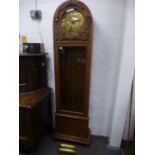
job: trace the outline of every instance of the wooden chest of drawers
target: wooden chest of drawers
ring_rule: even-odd
[[[52,125],[51,118],[51,90],[49,89],[39,89],[37,90],[32,92],[24,93],[19,95],[19,138],[20,148],[23,149],[27,149],[31,151],[35,150],[35,148],[37,145],[38,138],[39,138],[42,132],[47,126],[50,122]]]
[[[47,88],[47,58],[46,53],[32,54],[31,54],[24,53],[19,56],[19,92],[21,93],[25,92],[34,91],[37,89],[43,88]]]

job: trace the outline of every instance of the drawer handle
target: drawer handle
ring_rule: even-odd
[[[27,138],[20,136],[20,139],[23,140],[27,140]]]
[[[21,86],[27,85],[27,83],[20,83],[22,84],[18,84]]]
[[[45,63],[43,61],[41,65],[44,66],[45,66]]]

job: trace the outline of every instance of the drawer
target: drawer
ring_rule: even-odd
[[[30,141],[31,137],[29,129],[29,125],[30,127],[29,122],[29,118],[25,112],[24,111],[20,111],[19,114],[19,136],[20,144],[30,144],[31,140]]]

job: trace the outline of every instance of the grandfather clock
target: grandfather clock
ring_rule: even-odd
[[[56,97],[56,111],[55,115],[56,123],[55,137],[58,139],[85,144],[90,144],[90,131],[88,126],[89,122],[88,114],[89,98],[89,88],[90,74],[91,56],[92,34],[92,17],[90,12],[87,6],[83,3],[79,1],[73,0],[69,0],[60,5],[57,9],[54,16],[54,27],[53,31],[54,35],[54,47],[55,75]]]

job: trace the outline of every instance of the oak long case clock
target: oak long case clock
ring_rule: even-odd
[[[90,73],[91,57],[92,35],[92,17],[90,12],[87,6],[83,3],[79,1],[67,1],[63,3],[56,9],[53,22],[54,46],[54,52],[55,74],[56,102],[56,111],[55,115],[56,123],[55,137],[63,140],[85,144],[89,144],[90,142],[89,117],[88,119],[89,97],[89,89]]]

